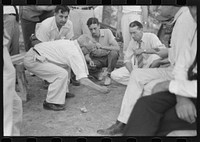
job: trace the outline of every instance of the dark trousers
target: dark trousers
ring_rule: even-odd
[[[30,37],[32,34],[35,34],[35,30],[36,24],[37,22],[28,21],[24,19],[21,18],[21,23],[22,31],[24,42],[25,50],[27,51],[32,47]]]
[[[117,51],[111,51],[107,56],[99,57],[91,57],[91,58],[96,66],[97,67],[92,67],[88,66],[89,71],[90,73],[94,73],[98,72],[101,68],[106,67],[107,67],[107,70],[109,73],[113,71],[116,66],[117,61],[119,56],[119,52]]]
[[[179,119],[176,113],[175,106],[177,102],[176,101],[176,97],[175,95],[168,92],[159,92],[161,93],[151,94],[153,95],[143,97],[138,100],[132,112],[128,122],[125,129],[124,134],[126,136],[164,136],[174,130],[196,130],[196,122],[191,124],[181,119]],[[196,99],[192,99],[192,100],[196,105]]]
[[[39,16],[40,21],[35,22],[33,21],[29,21],[25,19],[21,18],[21,25],[23,37],[24,41],[25,49],[27,52],[32,46],[30,38],[32,34],[35,34],[35,30],[36,24],[41,22],[47,18],[53,16],[53,11],[49,12],[43,12],[43,14]]]

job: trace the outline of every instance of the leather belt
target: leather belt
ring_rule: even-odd
[[[86,10],[90,10],[94,8],[91,6],[91,7],[72,7],[70,8],[75,9]]]
[[[12,13],[11,13],[7,15],[11,15],[16,16],[16,14]]]
[[[34,51],[39,55],[41,56],[39,52],[34,48],[33,47],[33,51]]]

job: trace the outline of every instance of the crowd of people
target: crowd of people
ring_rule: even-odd
[[[121,134],[125,136],[164,136],[175,130],[196,130],[196,122],[197,114],[196,109],[197,87],[197,39],[196,6],[159,6],[155,7],[139,6],[118,6],[117,18],[116,36],[109,28],[105,29],[101,29],[101,23],[94,13],[95,6],[73,6],[60,5],[56,6],[19,6],[19,14],[16,6],[4,6],[4,45],[4,72],[3,76],[4,86],[4,136],[20,136],[20,125],[22,121],[22,102],[15,90],[16,79],[15,72],[10,56],[19,54],[19,19],[21,22],[22,31],[26,53],[24,60],[24,67],[30,72],[48,83],[48,89],[47,96],[43,103],[43,108],[48,110],[59,111],[65,110],[65,98],[76,96],[69,91],[68,84],[80,85],[80,84],[103,93],[109,93],[111,90],[107,87],[114,81],[124,85],[126,89],[124,93],[120,111],[116,123],[108,128],[97,130],[97,133],[104,135],[112,135]],[[158,35],[145,31],[150,24],[148,18],[148,10],[153,8],[155,19],[163,23]],[[116,39],[122,32],[123,41],[122,54],[124,58],[124,67],[116,68],[118,60],[120,56],[120,46]],[[171,29],[168,35],[167,41],[163,42],[160,35],[165,35],[162,28],[167,23]],[[99,85],[93,80],[104,81],[104,85]]]

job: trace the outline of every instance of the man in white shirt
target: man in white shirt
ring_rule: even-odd
[[[7,45],[8,51],[9,52],[11,56],[17,54],[19,54],[19,17],[18,10],[16,6],[3,6],[3,14],[4,24],[4,28],[9,36],[7,37],[11,38],[9,40],[9,44]]]
[[[147,6],[120,6],[118,7],[117,20],[117,32],[119,35],[120,31],[122,32],[123,40],[123,51],[124,55],[126,50],[127,50],[129,43],[131,39],[131,37],[129,33],[129,24],[134,21],[136,20],[144,24],[145,28],[147,24],[147,21],[148,13]]]
[[[38,29],[36,29],[36,37],[38,41],[37,42],[37,43],[41,41],[41,42],[57,40],[62,39],[72,39],[74,35],[73,29],[73,25],[71,21],[69,20],[69,16],[70,10],[68,6],[60,5],[58,6],[56,6],[54,14],[54,16],[46,19],[40,24]],[[72,84],[77,86],[81,84],[80,83],[76,81],[73,72],[72,72],[71,76],[72,76],[71,80]],[[70,95],[73,96],[73,95],[69,93],[68,96]],[[36,42],[35,40],[34,42]]]
[[[142,54],[143,58],[143,66],[140,67],[143,68],[149,68],[153,61],[160,58],[156,53],[157,53],[158,48],[165,48],[165,47],[160,41],[156,35],[152,33],[143,33],[143,26],[140,22],[136,21],[134,21],[130,23],[129,27],[129,31],[131,35],[132,38],[130,42],[129,41],[129,45],[125,54],[124,60],[125,66],[115,70],[111,73],[111,78],[117,82],[123,84],[123,85],[127,85],[129,80],[130,74],[135,68],[138,68],[138,62],[136,53],[138,53]],[[140,48],[139,46],[140,44]]]
[[[92,47],[94,44],[87,35],[81,35],[78,39],[73,41],[71,40],[65,40],[65,39],[46,42],[40,43],[34,46],[34,48],[30,49],[25,56],[24,61],[24,65],[26,69],[30,71],[39,77],[50,82],[48,89],[47,97],[43,105],[44,109],[59,111],[65,109],[65,101],[66,93],[68,90],[68,77],[69,79],[68,71],[63,67],[70,67],[76,75],[76,79],[80,81],[80,83],[86,86],[90,87],[99,91],[103,93],[108,93],[109,91],[107,87],[95,84],[87,78],[88,76],[88,70],[86,62],[83,54],[81,50],[80,46]]]
[[[4,30],[3,41],[3,135],[6,136],[20,136],[20,131],[22,119],[23,110],[22,109],[22,101],[15,90],[16,76],[16,72],[11,60],[10,56],[8,52],[8,47],[10,43],[10,38],[6,30]]]
[[[59,5],[60,6],[56,6],[55,10],[54,15],[53,17],[50,17],[46,19],[40,24],[38,29],[36,31],[36,35],[37,39],[41,41],[41,42],[50,41],[61,39],[72,39],[72,38],[74,35],[73,29],[73,25],[71,21],[68,18],[70,11],[70,10],[67,6],[63,6]]]
[[[125,92],[122,103],[120,113],[118,117],[117,122],[111,127],[105,130],[99,130],[100,133],[103,134],[107,133],[112,134],[121,133],[123,130],[128,121],[129,117],[134,106],[137,101],[141,96],[150,95],[152,89],[157,83],[162,82],[167,80],[180,79],[185,75],[185,73],[183,69],[179,66],[183,62],[185,62],[184,58],[179,58],[182,56],[187,56],[186,52],[185,55],[181,55],[181,50],[185,51],[185,49],[189,47],[188,46],[196,28],[196,24],[193,19],[189,11],[188,7],[164,6],[162,8],[162,16],[165,17],[173,17],[174,15],[174,20],[175,24],[172,32],[171,43],[171,47],[168,51],[169,53],[167,62],[170,62],[170,66],[166,68],[157,68],[151,69],[147,68],[145,69],[139,68],[132,71],[131,74],[130,79]],[[158,51],[161,53],[163,50]],[[179,64],[175,66],[175,63]],[[160,63],[162,62],[164,61],[160,61]]]
[[[190,37],[188,47],[180,51],[181,52],[180,60],[184,61],[186,62],[179,62],[175,65],[180,67],[185,74],[181,79],[176,79],[159,83],[153,88],[151,96],[146,96],[139,99],[136,104],[129,119],[128,123],[125,129],[124,134],[126,136],[163,136],[170,135],[169,132],[176,130],[190,130],[189,134],[181,133],[177,136],[190,136],[192,130],[196,130],[197,128],[196,120],[197,120],[196,100],[197,96],[197,27],[193,32],[192,37]],[[190,12],[196,22],[196,6],[190,6]],[[194,132],[191,134],[195,134]]]

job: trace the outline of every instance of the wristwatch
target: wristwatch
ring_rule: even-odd
[[[148,50],[144,49],[143,52],[144,53]]]

